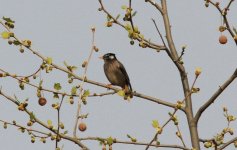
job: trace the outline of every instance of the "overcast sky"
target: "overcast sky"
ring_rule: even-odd
[[[0,11],[0,16],[10,17],[16,21],[14,32],[20,39],[29,39],[33,42],[32,47],[44,56],[52,57],[54,62],[63,66],[63,61],[80,67],[76,73],[82,75],[83,70],[80,66],[89,54],[91,46],[91,27],[96,26],[96,45],[99,49],[99,53],[94,53],[88,69],[88,79],[108,84],[103,69],[103,61],[97,58],[107,52],[115,53],[117,57],[124,65],[130,77],[131,83],[135,91],[139,92],[174,103],[178,100],[183,99],[182,87],[178,71],[165,52],[158,53],[153,50],[140,48],[137,42],[131,47],[126,31],[115,25],[111,28],[105,27],[106,15],[98,11],[99,5],[98,0],[53,0],[49,1],[45,0],[38,1],[24,0],[1,0]],[[205,8],[203,0],[181,0],[177,1],[168,1],[168,6],[174,42],[180,54],[182,45],[188,45],[183,58],[190,83],[194,80],[194,71],[196,67],[201,67],[203,71],[196,85],[201,89],[200,93],[193,95],[193,105],[195,111],[202,105],[235,70],[237,61],[237,48],[230,36],[227,32],[222,33],[228,37],[228,44],[220,45],[218,41],[220,34],[218,29],[221,24],[221,16],[214,7]],[[135,137],[140,141],[148,142],[153,138],[155,131],[151,124],[152,120],[158,120],[162,125],[168,118],[168,112],[173,110],[152,102],[135,97],[129,103],[116,95],[101,97],[89,98],[87,105],[82,107],[82,113],[89,113],[89,117],[83,121],[89,126],[85,133],[78,132],[80,137],[95,136],[107,137],[111,136],[123,140],[130,140],[125,136],[129,134]],[[237,115],[236,101],[237,97],[237,81],[231,84],[209,109],[203,114],[198,127],[200,138],[211,138],[225,128],[227,123],[223,115],[222,107],[227,106],[231,114]],[[0,68],[12,73],[27,75],[32,73],[41,65],[41,60],[26,50],[23,54],[19,53],[18,47],[8,45],[6,40],[0,39]],[[26,90],[21,91],[16,81],[9,78],[0,78],[0,85],[4,91],[13,96],[15,94],[20,100],[29,97],[29,108],[33,110],[35,114],[45,122],[50,118],[56,125],[56,111],[52,109],[51,104],[58,101],[52,98],[52,94],[44,93],[49,103],[44,107],[39,107],[36,95],[36,90],[26,86]],[[159,12],[153,7],[141,0],[134,0],[133,9],[139,11],[135,17],[134,22],[147,39],[160,43],[160,39],[151,20],[153,17],[157,22],[164,36],[164,27]],[[14,127],[10,127],[6,130],[0,128],[0,136],[1,146],[3,150],[24,149],[33,149],[38,150],[55,148],[55,142],[48,141],[43,145],[38,139],[35,144],[31,144],[30,138],[26,133],[22,134]],[[0,119],[8,121],[14,120],[25,125],[29,118],[23,113],[18,111],[15,105],[0,96]],[[67,85],[67,75],[58,71],[48,74],[42,73],[45,87],[52,88],[55,82],[60,82],[63,86],[63,90],[69,91],[72,85]],[[62,120],[71,136],[76,112],[76,105],[70,105],[65,102],[62,108]],[[176,128],[171,122],[164,131],[160,139],[161,144],[182,144],[175,136]],[[105,1],[105,7],[115,16],[120,13],[124,15],[121,5],[128,5],[128,0],[110,0],[109,2]],[[190,147],[190,139],[186,119],[183,112],[176,113],[180,119],[180,125],[186,144]],[[237,2],[233,3],[229,15],[231,27],[237,27]],[[144,150],[142,146],[114,144],[113,150]],[[92,85],[86,84],[85,88],[90,89],[92,93],[102,93],[108,90]],[[66,141],[61,141],[60,146],[64,145],[64,150],[79,149],[76,145]],[[93,150],[101,149],[98,142],[84,142]],[[236,130],[237,122],[230,125]],[[223,1],[219,0],[222,7]],[[0,31],[5,31],[1,26]],[[228,149],[234,148],[230,145]]]

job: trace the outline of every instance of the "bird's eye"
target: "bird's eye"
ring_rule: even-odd
[[[114,57],[115,56],[111,55],[110,54],[109,59],[113,60],[111,59],[114,59]]]

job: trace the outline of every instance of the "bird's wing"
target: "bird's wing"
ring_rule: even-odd
[[[125,68],[122,63],[118,61],[119,65],[119,68],[123,75],[124,73],[126,81],[126,82],[129,86],[131,91],[132,91],[132,86],[131,86],[129,77],[125,69]]]

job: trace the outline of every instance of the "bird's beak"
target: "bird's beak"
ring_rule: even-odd
[[[103,56],[101,56],[98,58],[103,60]]]

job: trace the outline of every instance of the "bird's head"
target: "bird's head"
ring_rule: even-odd
[[[113,53],[108,53],[106,54],[105,54],[99,58],[103,59],[105,61],[115,60],[116,58],[115,54]]]

